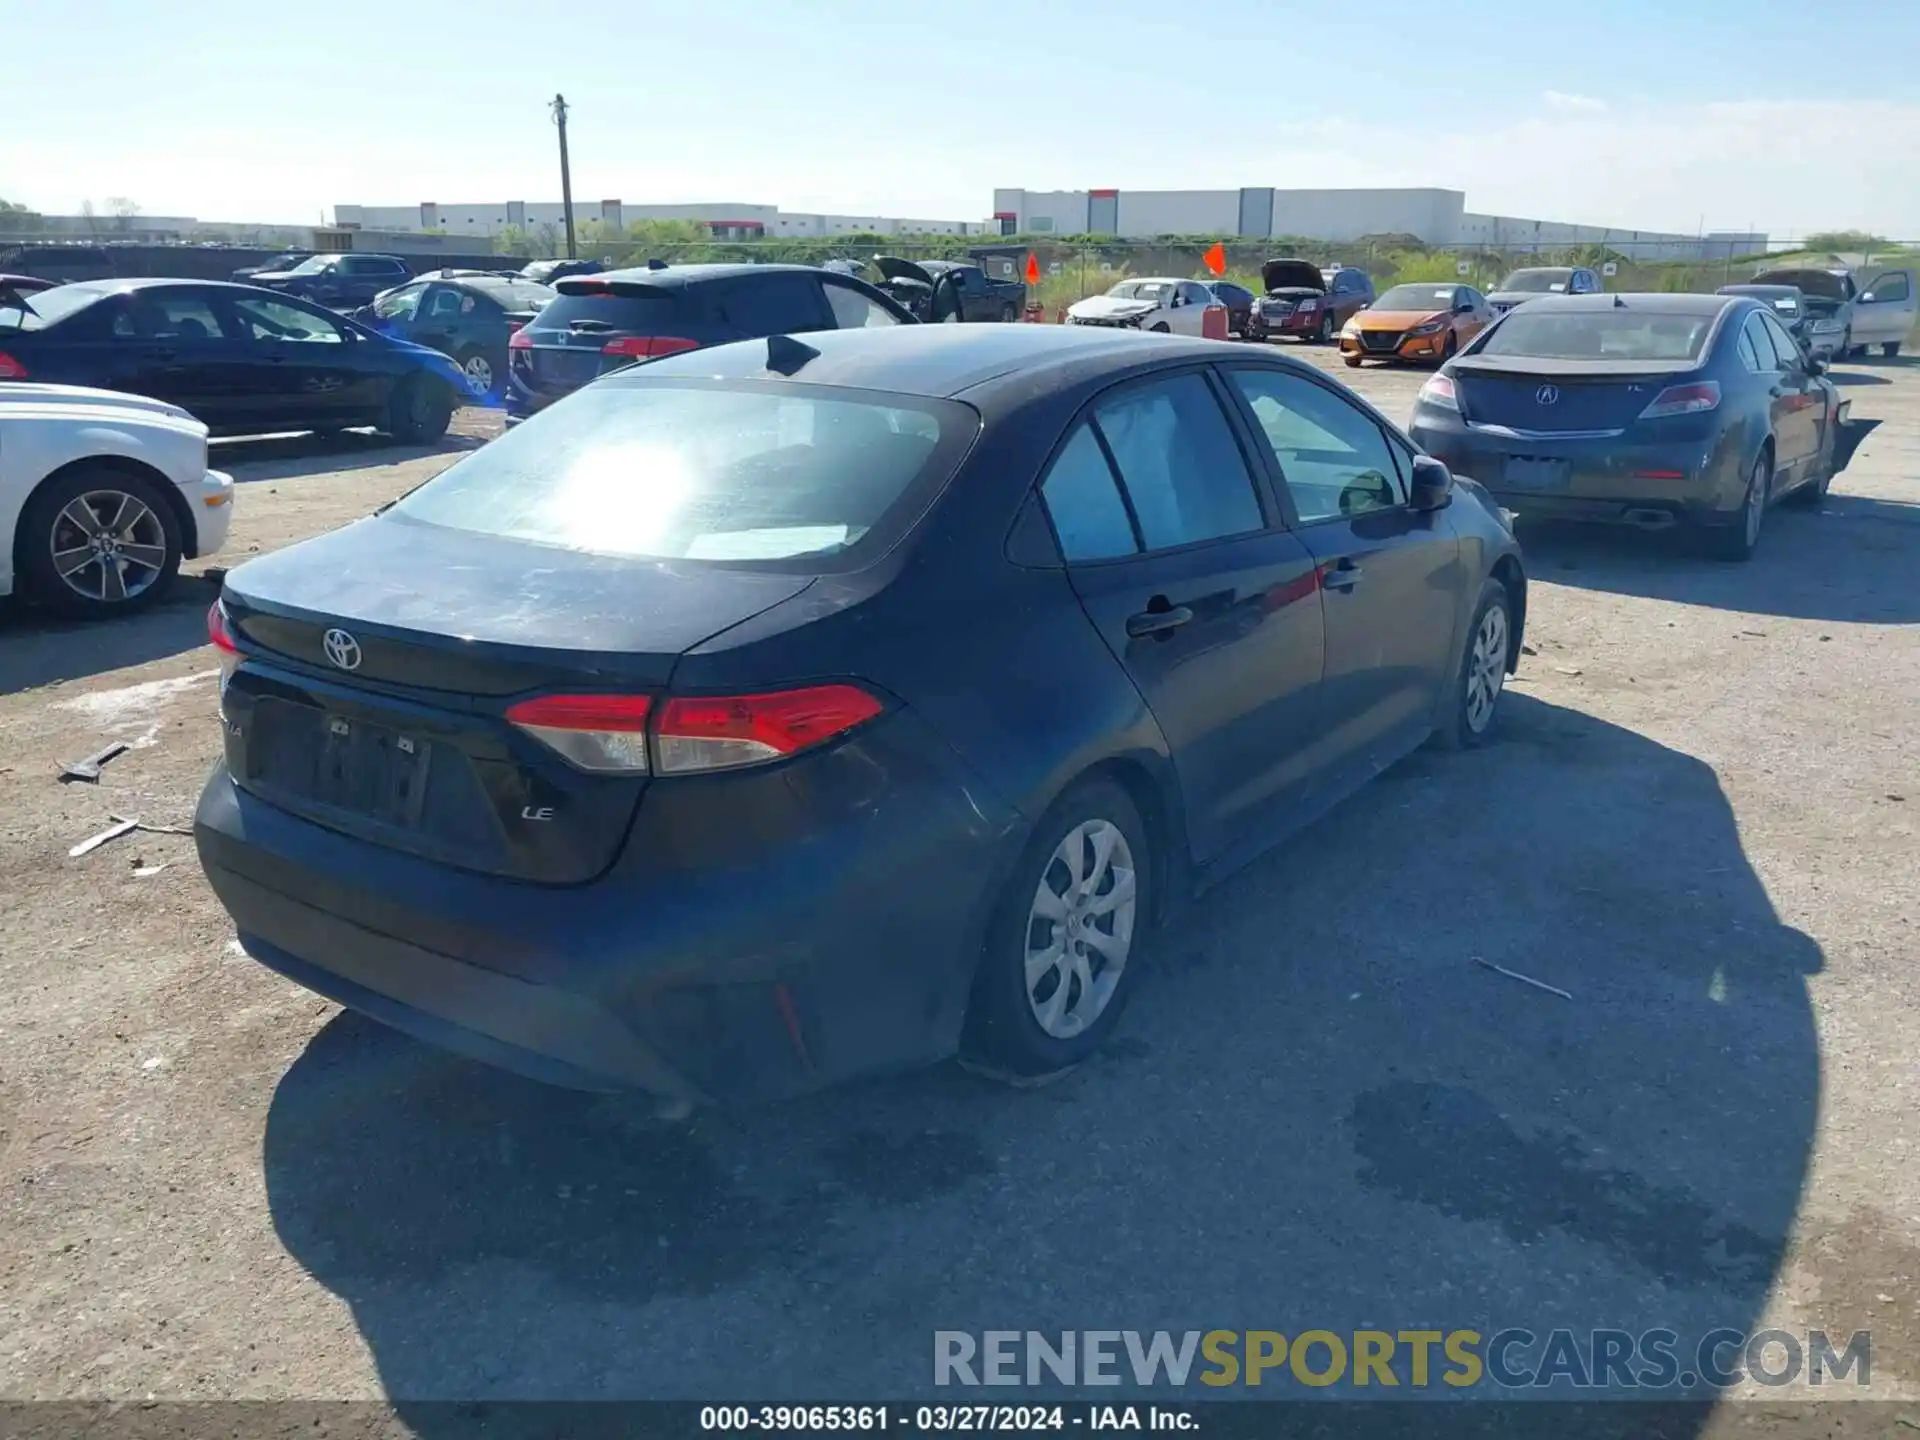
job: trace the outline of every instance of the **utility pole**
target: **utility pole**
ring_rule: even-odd
[[[568,107],[563,95],[557,93],[550,105],[554,122],[558,129],[564,216],[568,259],[577,258],[577,250],[571,189],[567,134]]]

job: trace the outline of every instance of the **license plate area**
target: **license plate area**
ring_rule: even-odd
[[[420,828],[434,749],[424,738],[343,714],[281,701],[262,700],[257,707],[249,751],[248,775],[262,784],[318,806],[351,814],[391,827],[413,830]]]
[[[1536,491],[1566,489],[1570,483],[1571,468],[1569,461],[1553,458],[1513,456],[1505,460],[1503,470],[1503,484],[1510,489]]]

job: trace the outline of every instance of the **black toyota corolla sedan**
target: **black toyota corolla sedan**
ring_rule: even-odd
[[[1817,504],[1830,484],[1837,461],[1836,439],[1848,412],[1819,358],[1808,355],[1767,305],[1741,295],[1625,294],[1539,297],[1505,315],[1422,386],[1408,432],[1431,455],[1487,486],[1503,505],[1524,516],[1623,523],[1654,530],[1689,523],[1722,558],[1745,561],[1754,552],[1769,505],[1783,498]]]
[[[370,518],[234,569],[208,622],[223,661],[224,750],[195,818],[200,860],[251,956],[316,991],[430,1041],[558,1084],[650,1091],[675,1103],[765,1098],[966,1051],[1002,1074],[1051,1074],[1089,1055],[1118,1017],[1157,919],[1432,736],[1448,746],[1484,741],[1520,645],[1527,585],[1514,539],[1484,491],[1423,456],[1371,407],[1313,368],[1242,346],[1090,328],[900,326],[748,341],[663,359],[588,385]]]

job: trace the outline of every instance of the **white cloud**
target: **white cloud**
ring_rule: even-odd
[[[1542,97],[1549,109],[1565,112],[1588,112],[1605,111],[1608,107],[1605,101],[1589,96],[1550,89],[1543,92]]]

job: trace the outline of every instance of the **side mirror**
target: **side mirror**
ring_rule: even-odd
[[[1411,509],[1417,512],[1432,512],[1444,508],[1450,503],[1453,480],[1448,466],[1430,456],[1420,455],[1413,460],[1409,504]]]
[[[1804,361],[1807,374],[1818,376],[1827,373],[1830,368],[1829,360],[1822,356],[1809,354]]]
[[[1454,314],[1471,314],[1474,310],[1473,303],[1464,301],[1455,306]]]

